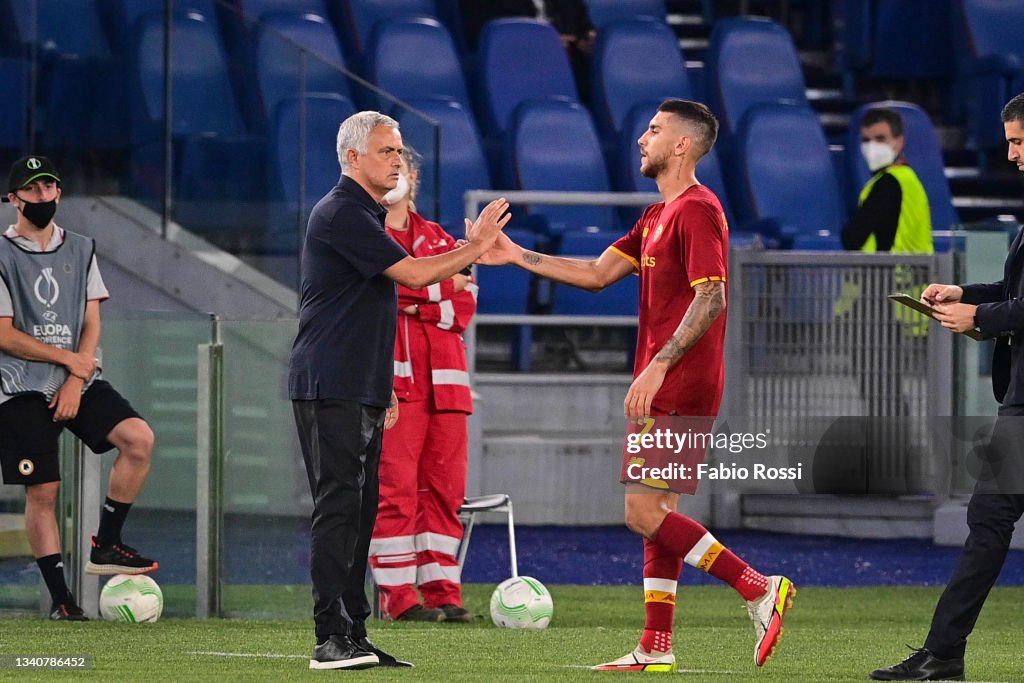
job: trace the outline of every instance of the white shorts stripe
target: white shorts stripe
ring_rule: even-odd
[[[437,563],[431,563],[417,567],[416,574],[416,583],[419,585],[432,581],[445,580],[454,583],[460,583],[460,570],[458,566],[443,566]]]
[[[446,535],[429,532],[425,532],[415,536],[415,547],[417,552],[430,551],[443,553],[454,557],[457,553],[460,541],[460,539]]]
[[[643,580],[644,590],[648,591],[652,590],[657,591],[675,594],[677,591],[677,581],[669,579],[659,578],[649,578],[645,577]]]
[[[717,540],[708,531],[694,546],[686,556],[684,560],[686,564],[696,567],[704,555]]]

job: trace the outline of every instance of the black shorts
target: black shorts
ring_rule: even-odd
[[[128,402],[108,383],[97,379],[83,395],[78,413],[74,419],[64,422],[53,422],[53,412],[44,396],[36,393],[16,396],[0,404],[0,470],[5,484],[32,485],[60,480],[58,453],[60,436],[65,426],[97,454],[113,449],[106,436],[124,419],[141,417]]]

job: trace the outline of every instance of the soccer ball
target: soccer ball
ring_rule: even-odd
[[[490,604],[490,609],[492,620],[496,626],[506,628],[541,630],[547,627],[553,615],[553,602],[550,594],[544,585],[537,579],[525,576],[510,578],[500,583],[492,593]]]
[[[102,589],[99,600],[100,613],[105,620],[126,623],[139,623],[156,622],[161,615],[164,601],[161,589],[153,579],[144,575],[128,575],[120,574],[112,577]]]

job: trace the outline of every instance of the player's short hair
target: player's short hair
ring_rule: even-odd
[[[385,126],[399,130],[399,123],[394,119],[377,111],[361,111],[347,118],[340,124],[337,136],[337,153],[342,172],[347,171],[348,163],[345,157],[346,150],[353,149],[359,154],[363,155],[367,154],[369,137],[373,130],[379,126]]]
[[[1011,99],[1004,107],[1001,112],[1001,119],[1003,123],[1012,122],[1024,123],[1024,93],[1020,93]]]
[[[872,107],[865,112],[860,125],[862,129],[873,126],[879,123],[887,123],[893,136],[898,138],[904,136],[904,126],[903,119],[899,112],[893,109],[885,107]]]
[[[667,99],[658,108],[658,112],[665,112],[675,115],[693,127],[696,133],[696,140],[702,156],[711,149],[717,138],[719,126],[718,120],[707,106],[701,103],[693,101],[676,99]]]

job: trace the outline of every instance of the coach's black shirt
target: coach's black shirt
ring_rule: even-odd
[[[383,226],[386,212],[355,180],[343,174],[338,185],[316,204],[311,214],[302,250],[299,331],[292,350],[288,383],[290,400],[346,399],[377,407],[387,407],[390,402],[393,380],[393,356],[397,309],[396,286],[382,272],[407,256],[406,252],[386,234]]]

